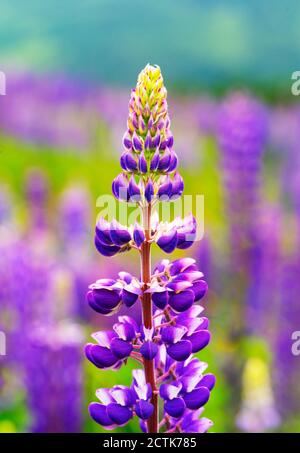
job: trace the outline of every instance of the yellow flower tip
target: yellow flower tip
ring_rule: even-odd
[[[142,86],[145,90],[149,92],[151,90],[152,90],[157,83],[161,86],[163,85],[163,80],[160,67],[157,65],[152,65],[148,63],[145,67],[140,73],[138,77],[137,85]]]

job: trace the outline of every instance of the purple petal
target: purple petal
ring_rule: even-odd
[[[180,173],[176,173],[172,182],[172,188],[171,195],[172,199],[175,199],[181,196],[183,192],[184,188],[184,184],[183,179],[179,174]]]
[[[112,223],[110,233],[111,240],[114,244],[118,246],[122,246],[126,244],[131,240],[131,236],[128,230],[124,228],[123,228],[116,223]]]
[[[210,391],[205,387],[200,387],[196,389],[189,393],[184,396],[184,400],[188,409],[194,410],[198,409],[206,404],[206,403],[209,399],[210,395]]]
[[[216,380],[215,376],[213,374],[209,373],[205,375],[204,375],[202,379],[200,381],[197,386],[200,387],[205,387],[209,389],[210,391],[214,388]]]
[[[208,318],[204,317],[201,317],[203,318],[199,318],[201,319],[201,323],[199,327],[202,330],[207,330],[209,326],[209,322]]]
[[[159,162],[160,155],[158,149],[154,154],[151,160],[150,165],[150,171],[156,171],[158,166]]]
[[[145,341],[140,349],[140,353],[142,354],[144,358],[148,360],[152,360],[156,355],[158,351],[158,348],[157,344],[151,341]]]
[[[110,348],[114,355],[120,359],[123,359],[129,356],[133,348],[131,344],[119,338],[115,338],[111,341]]]
[[[177,233],[176,229],[174,229],[168,233],[163,235],[157,240],[157,244],[161,249],[167,253],[171,253],[175,250],[177,243]]]
[[[113,428],[114,423],[107,414],[106,407],[106,406],[99,403],[91,403],[89,406],[89,412],[92,419],[97,423],[103,426],[108,428],[109,427]]]
[[[181,281],[185,280],[186,281],[193,282],[197,280],[199,280],[203,277],[203,273],[199,271],[192,271],[190,272],[186,272],[180,273],[176,276],[174,277],[172,281]]]
[[[181,389],[181,386],[178,386],[170,384],[163,384],[160,386],[159,393],[161,398],[165,400],[169,400],[173,399],[177,397]]]
[[[148,431],[147,423],[145,421],[141,420],[140,419],[139,425],[141,429],[141,430],[143,433],[147,433]]]
[[[161,329],[161,338],[163,342],[167,344],[171,344],[175,343],[181,339],[187,330],[184,328],[172,326],[168,326]]]
[[[145,234],[143,228],[142,228],[136,223],[134,228],[133,237],[136,244],[138,248],[139,248],[144,241],[145,239]]]
[[[119,272],[118,274],[121,280],[123,280],[126,284],[130,284],[133,278],[133,277],[130,273],[123,271]]]
[[[195,237],[193,240],[189,240],[187,241],[183,239],[187,236],[185,234],[179,233],[178,236],[178,241],[177,248],[181,250],[185,250],[191,247],[194,243],[196,236]]]
[[[186,406],[184,400],[181,398],[175,398],[173,399],[165,402],[164,406],[164,410],[172,417],[176,418],[180,418],[183,414],[185,410]]]
[[[131,407],[135,402],[136,401],[134,393],[130,388],[123,386],[115,386],[110,390],[110,394],[112,398],[112,400],[108,402],[116,402],[121,405],[124,406]]]
[[[168,176],[165,181],[159,187],[158,194],[158,198],[166,199],[169,198],[172,192],[172,185],[171,181]]]
[[[145,158],[144,154],[141,154],[139,158],[139,171],[142,173],[147,173],[148,169],[147,168],[147,160]]]
[[[169,148],[173,148],[172,147],[174,143],[174,138],[172,134],[170,134],[167,140],[167,145]]]
[[[104,256],[110,257],[115,255],[116,254],[120,251],[120,247],[115,245],[110,245],[112,246],[106,245],[105,245],[101,242],[99,240],[96,235],[95,238],[95,245],[100,254],[101,254]]]
[[[139,294],[134,293],[129,290],[130,289],[130,285],[127,286],[127,287],[123,289],[122,294],[122,300],[124,304],[128,307],[131,307],[137,300],[139,296],[137,295]]]
[[[178,158],[175,152],[173,151],[172,151],[170,160],[168,170],[169,173],[173,172],[176,168],[178,164]]]
[[[191,420],[187,420],[183,419],[182,428],[182,432],[189,433],[206,433],[211,426],[213,425],[212,421],[204,417],[200,418],[202,419]]]
[[[133,146],[136,151],[142,151],[142,147],[143,148],[141,139],[135,134],[134,134],[133,138],[132,142],[133,140]]]
[[[148,203],[150,203],[153,198],[154,194],[154,188],[153,183],[151,179],[149,179],[146,185],[144,195]]]
[[[123,137],[123,143],[124,147],[130,150],[132,147],[132,143],[130,134],[126,133],[125,133]]]
[[[120,290],[115,290],[103,288],[98,288],[100,289],[93,289],[93,299],[95,303],[96,304],[100,307],[106,309],[112,309],[114,308],[120,303],[121,299],[121,295]]]
[[[140,188],[137,184],[133,176],[130,179],[128,188],[128,192],[130,201],[138,202],[141,198],[141,193]]]
[[[109,349],[110,348],[110,344],[112,340],[112,339],[117,337],[116,333],[113,331],[99,331],[97,332],[96,332],[91,335],[93,339],[95,339],[100,346],[105,347]]]
[[[152,415],[154,408],[152,404],[146,401],[142,400],[139,400],[135,406],[135,411],[138,417],[142,419],[142,420],[146,420]]]
[[[152,140],[152,146],[153,148],[157,148],[159,146],[161,139],[160,132],[158,132],[154,138]]]
[[[181,258],[172,262],[170,266],[170,273],[172,276],[184,271],[191,266],[195,265],[195,260],[192,258]]]
[[[193,285],[192,289],[195,295],[195,301],[198,301],[203,298],[207,291],[208,287],[207,283],[203,280],[199,280],[201,281],[195,282],[194,281]]]
[[[169,296],[169,302],[168,302],[172,309],[176,312],[182,312],[186,310],[192,306],[194,302],[194,295],[193,291],[189,290],[185,290],[181,292],[176,294],[172,293]]]
[[[185,280],[175,279],[168,283],[167,283],[166,287],[177,293],[177,292],[181,292],[185,290],[191,288],[192,290],[192,283]]]
[[[127,201],[128,201],[128,181],[126,177],[121,173],[113,180],[112,187],[112,191],[115,197],[120,200]]]
[[[127,169],[127,171],[133,172],[137,170],[138,166],[136,161],[131,152],[127,152],[124,159],[125,160],[125,164]]]
[[[91,308],[97,312],[98,313],[105,315],[109,315],[113,313],[115,309],[105,309],[100,306],[95,302],[92,291],[91,291],[87,293],[87,300]]]
[[[168,302],[168,291],[166,290],[162,292],[156,292],[152,294],[152,300],[153,302],[158,308],[163,309],[165,308]]]
[[[150,133],[148,132],[146,136],[144,144],[145,150],[147,150],[151,149],[152,145],[152,141]]]
[[[97,222],[95,230],[96,236],[100,242],[104,244],[105,245],[112,245],[112,242],[110,236],[110,223],[109,223],[102,218]]]
[[[109,349],[96,345],[90,343],[85,346],[85,352],[86,356],[96,367],[101,368],[108,368],[114,365],[118,360],[118,359]]]
[[[120,164],[122,168],[124,171],[128,171],[126,160],[126,158],[127,152],[123,152],[120,158]]]
[[[193,353],[198,352],[207,346],[210,340],[211,335],[209,331],[205,330],[201,330],[201,331],[196,332],[191,335],[187,337],[192,344],[192,351]]]
[[[167,150],[164,154],[160,159],[159,161],[158,170],[163,171],[167,171],[169,167],[171,159],[171,155],[170,151]]]
[[[115,423],[118,425],[123,425],[127,423],[132,417],[133,416],[132,411],[128,408],[119,404],[115,403],[112,403],[107,406],[107,414],[110,419]]]
[[[183,340],[178,342],[167,347],[167,352],[169,356],[173,359],[177,361],[183,361],[187,359],[190,355],[192,351],[192,346],[191,342],[186,340]]]
[[[117,323],[115,324],[114,324],[113,328],[120,338],[121,338],[126,341],[130,341],[134,339],[136,337],[136,333],[133,325],[132,325],[128,323]]]

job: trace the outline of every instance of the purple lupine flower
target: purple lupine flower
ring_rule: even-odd
[[[284,259],[282,269],[282,274],[280,280],[280,296],[279,305],[277,311],[277,330],[273,342],[273,346],[275,354],[274,360],[275,364],[274,369],[275,396],[278,409],[280,410],[280,414],[284,417],[289,413],[298,413],[300,397],[299,392],[299,388],[300,366],[299,357],[293,353],[292,347],[294,341],[292,337],[294,332],[299,332],[300,314],[299,300],[300,288],[299,278],[300,264],[299,251],[296,254]]]
[[[245,315],[246,329],[249,334],[254,334],[259,335],[272,342],[274,339],[274,326],[276,322],[276,309],[271,314],[268,309],[269,305],[268,302],[272,299],[273,306],[278,308],[279,300],[282,263],[281,248],[281,234],[282,214],[279,208],[265,204],[263,207],[257,234],[256,244],[253,248],[253,259],[251,273],[251,280],[246,292],[246,310]]]
[[[49,189],[47,179],[43,172],[37,169],[33,169],[28,172],[26,180],[25,189],[28,205],[30,209],[30,221],[31,229],[44,229],[47,224],[46,214],[47,210],[47,201]]]
[[[219,113],[218,130],[218,137],[223,163],[224,182],[227,193],[227,208],[230,221],[230,243],[233,260],[236,269],[248,267],[251,257],[251,248],[253,244],[256,232],[256,223],[258,216],[260,175],[263,151],[267,133],[267,119],[265,110],[256,100],[241,92],[237,92],[230,95],[223,104]]]
[[[85,241],[90,232],[91,202],[88,193],[84,187],[76,186],[75,187],[71,187],[64,191],[60,200],[59,213],[59,220],[62,237],[62,244],[69,246],[71,243],[75,249],[74,244],[77,243],[77,247],[85,243]]]
[[[181,196],[184,188],[183,179],[177,171],[178,158],[173,148],[174,140],[170,128],[165,89],[159,67],[147,65],[139,75],[136,88],[132,91],[129,107],[128,127],[123,139],[124,150],[120,161],[123,172],[114,179],[111,190],[119,201],[135,203],[141,208],[142,222],[127,227],[114,220],[109,222],[101,217],[96,225],[95,246],[102,255],[111,256],[134,248],[139,251],[141,259],[141,277],[137,278],[126,272],[120,272],[117,278],[100,278],[88,288],[87,301],[94,310],[103,315],[114,315],[122,305],[128,307],[140,302],[142,309],[142,324],[127,316],[120,316],[110,331],[95,332],[92,336],[96,343],[88,343],[85,348],[86,358],[100,369],[119,369],[129,358],[137,361],[144,369],[133,370],[133,381],[130,388],[119,385],[109,389],[99,389],[96,394],[100,402],[90,404],[90,415],[97,423],[109,429],[124,425],[134,416],[139,417],[142,430],[148,432],[158,432],[161,427],[167,432],[206,432],[212,424],[208,419],[199,418],[215,384],[215,377],[211,374],[203,374],[207,365],[192,356],[207,346],[210,340],[209,323],[207,318],[201,315],[204,307],[195,304],[205,296],[207,288],[203,273],[198,270],[195,260],[191,258],[182,258],[172,262],[166,259],[161,260],[152,272],[150,257],[151,244],[156,243],[165,253],[171,253],[175,248],[186,249],[192,245],[196,237],[196,220],[191,214],[183,219],[177,217],[172,223],[160,222],[154,207],[157,201],[171,202]],[[163,401],[164,413],[159,423],[158,402],[159,395]]]
[[[96,279],[96,275],[94,271],[95,263],[91,253],[92,249],[87,238],[89,238],[91,233],[91,201],[86,189],[80,186],[72,186],[63,192],[59,204],[59,231],[60,239],[59,250],[61,253],[60,260],[72,275],[74,288],[73,309],[71,314],[82,319],[88,319],[90,314],[87,306],[83,306],[82,299],[85,295],[86,291],[86,287],[89,283],[92,274]]]
[[[30,333],[29,346],[26,351],[26,358],[25,362],[27,397],[32,416],[31,432],[80,432],[82,422],[82,358],[80,347],[82,340],[81,330],[77,325],[63,323],[49,327],[38,326]]]
[[[71,147],[77,150],[85,149],[89,144],[90,139],[89,135],[91,114],[93,113],[90,108],[90,99],[91,95],[86,88],[67,79],[48,77],[38,78],[31,74],[10,74],[10,96],[3,99],[3,108],[0,113],[0,126],[6,134],[11,134],[26,141],[44,145],[54,145],[58,147]]]

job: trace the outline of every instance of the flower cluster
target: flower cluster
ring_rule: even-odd
[[[199,316],[204,309],[199,305],[194,305],[184,311],[177,312],[165,303],[165,308],[156,310],[153,317],[153,329],[146,329],[144,325],[139,326],[135,320],[128,316],[120,316],[114,325],[113,330],[96,332],[91,336],[98,344],[90,343],[86,345],[86,356],[94,365],[101,369],[117,369],[130,357],[138,361],[149,360],[155,360],[155,381],[161,383],[159,393],[164,402],[165,423],[178,429],[184,418],[192,411],[200,409],[208,400],[216,378],[211,374],[203,374],[207,366],[204,362],[192,357],[192,353],[200,352],[210,341],[209,322],[207,318]],[[113,428],[117,425],[121,426],[129,421],[135,414],[144,421],[153,413],[153,406],[149,400],[152,394],[151,386],[146,383],[143,370],[138,369],[133,372],[134,379],[131,389],[121,386],[117,386],[111,389],[101,389],[97,391],[97,396],[103,404],[92,403],[90,410],[92,418],[103,426]],[[201,290],[193,289],[193,301],[202,298],[206,291],[204,280],[199,280],[202,284]],[[188,264],[189,259],[183,259],[170,264],[167,269],[178,268]],[[195,271],[191,271],[187,273],[202,273]],[[122,405],[122,409],[118,410],[118,405]],[[146,430],[146,426],[142,424],[143,429]]]
[[[103,255],[108,257],[128,250],[132,248],[140,248],[146,238],[145,231],[143,227],[137,223],[132,227],[127,228],[115,220],[111,222],[106,221],[102,216],[97,223],[95,231],[95,245],[98,251]],[[177,217],[171,223],[163,222],[159,222],[153,215],[150,236],[150,240],[157,243],[160,248],[167,253],[172,253],[176,248],[181,249],[187,249],[192,245],[196,237],[196,222],[194,217],[190,214],[184,218]]]
[[[249,264],[249,252],[253,243],[257,228],[260,177],[263,151],[267,136],[267,117],[265,109],[257,100],[246,94],[239,92],[235,92],[227,97],[220,110],[218,124],[218,138],[223,161],[224,184],[226,188],[228,197],[228,211],[231,221],[231,248],[233,253],[236,268],[247,268]]]
[[[125,425],[133,416],[135,414],[142,420],[147,420],[153,412],[153,406],[149,401],[152,395],[152,390],[150,385],[146,383],[143,370],[138,369],[133,371],[133,380],[131,388],[124,386],[115,386],[110,389],[99,389],[96,393],[97,397],[103,403],[92,403],[89,408],[91,417],[98,423],[107,428],[105,429],[112,429],[116,427]]]
[[[156,269],[166,269],[160,273],[156,270],[153,276],[156,281],[146,292],[152,292],[152,300],[155,306],[160,308],[155,312],[153,326],[150,330],[142,326],[138,326],[135,320],[128,316],[122,316],[118,318],[118,323],[114,324],[112,331],[103,331],[97,332],[92,335],[98,344],[87,344],[86,349],[86,354],[89,360],[99,368],[119,367],[121,361],[131,356],[142,356],[146,359],[151,360],[155,358],[158,351],[158,346],[165,345],[167,354],[171,358],[178,361],[183,361],[189,358],[190,354],[201,350],[209,343],[210,335],[208,328],[209,323],[206,317],[197,317],[204,309],[200,306],[193,305],[195,301],[202,299],[206,292],[207,287],[206,283],[202,278],[202,273],[194,269],[194,259],[180,259],[170,264],[166,259]],[[119,282],[112,280],[106,280],[112,285],[105,287],[96,283],[94,288],[88,293],[88,300],[92,308],[103,314],[111,314],[118,309],[122,301],[127,306],[132,305],[143,292],[131,282],[122,287],[120,278]],[[174,272],[174,269],[183,269],[181,275],[167,276],[167,272]],[[162,280],[161,284],[157,283],[157,279]],[[132,278],[128,273],[124,277]],[[185,269],[188,262],[192,264]]]
[[[120,158],[120,162],[123,172],[116,177],[112,185],[113,194],[121,201],[136,201],[143,204],[150,203],[154,200],[172,201],[180,197],[184,188],[183,179],[177,171],[178,159],[177,155],[173,148],[174,139],[170,129],[170,120],[167,105],[167,92],[163,84],[163,79],[159,68],[147,65],[139,75],[137,85],[132,92],[129,104],[129,115],[127,123],[127,130],[123,138],[124,150]]]
[[[87,295],[89,306],[102,315],[114,315],[123,304],[130,309],[136,302],[141,304],[143,319],[141,325],[129,316],[120,316],[111,330],[97,332],[91,335],[95,342],[86,345],[85,351],[87,359],[100,369],[118,369],[131,358],[144,367],[133,371],[133,380],[130,387],[119,385],[109,389],[99,389],[96,394],[100,402],[90,404],[90,415],[98,423],[108,429],[124,425],[134,416],[139,417],[141,428],[144,432],[206,432],[213,422],[200,416],[214,386],[216,378],[211,374],[204,374],[207,364],[192,356],[204,348],[210,342],[209,321],[202,315],[203,307],[195,304],[205,296],[207,288],[203,273],[199,271],[194,258],[181,258],[174,261],[162,259],[152,271],[150,257],[150,247],[155,242],[165,253],[171,253],[176,249],[188,249],[196,239],[196,220],[191,214],[183,218],[177,217],[171,222],[160,222],[154,207],[157,201],[172,201],[181,196],[184,186],[182,178],[176,170],[178,159],[174,150],[166,99],[166,92],[159,67],[147,66],[139,76],[136,89],[132,91],[129,108],[128,128],[123,139],[124,152],[121,157],[122,173],[115,178],[112,185],[113,194],[118,200],[135,203],[141,208],[142,222],[127,227],[114,220],[109,222],[103,218],[99,219],[96,226],[95,243],[97,249],[103,256],[111,256],[134,248],[139,252],[141,260],[141,277],[137,278],[126,272],[119,272],[117,279],[100,279],[90,286]],[[159,423],[158,396],[163,400],[163,413]]]

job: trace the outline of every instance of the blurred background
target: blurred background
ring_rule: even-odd
[[[120,172],[119,161],[126,124],[128,100],[139,72],[148,62],[160,65],[167,88],[176,151],[179,157],[187,194],[205,194],[205,236],[187,252],[196,258],[209,283],[206,307],[213,335],[212,343],[199,357],[209,363],[209,370],[217,375],[217,385],[204,413],[214,421],[213,432],[300,432],[300,358],[292,354],[292,333],[300,330],[300,111],[299,98],[291,94],[292,72],[299,70],[300,42],[300,3],[296,0],[279,1],[205,0],[154,0],[150,2],[106,0],[69,1],[2,0],[0,20],[0,70],[6,75],[6,95],[0,95],[0,331],[5,332],[7,355],[0,357],[0,432],[98,432],[102,429],[88,418],[87,406],[99,386],[130,383],[132,362],[117,372],[97,370],[83,358],[83,346],[92,332],[111,325],[115,321],[92,314],[85,301],[87,286],[98,278],[116,275],[122,268],[134,273],[139,269],[136,254],[103,260],[93,247],[93,232],[97,213],[96,200],[99,195],[110,193],[111,181]],[[119,431],[136,431],[138,424],[134,421]],[[137,309],[130,309],[131,316],[138,316]],[[154,261],[162,255],[155,250]]]

